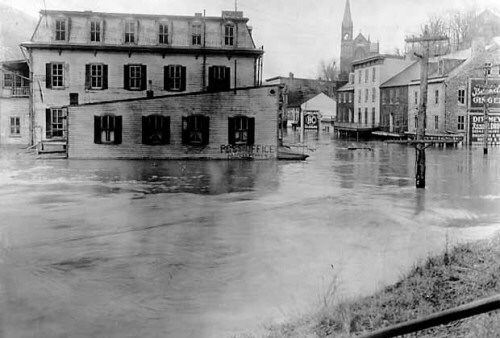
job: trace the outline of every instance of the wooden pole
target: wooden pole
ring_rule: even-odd
[[[483,154],[486,155],[488,154],[488,147],[489,125],[489,120],[488,109],[487,105],[488,97],[484,95],[483,108],[483,117],[484,135],[484,139]],[[484,71],[485,83],[484,87],[487,88],[488,86],[488,73],[491,68],[487,65],[485,65]]]

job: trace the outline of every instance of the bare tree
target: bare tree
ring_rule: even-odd
[[[475,28],[474,24],[476,17],[476,9],[472,8],[464,12],[459,12],[457,11],[450,14],[449,19],[449,24],[450,38],[452,42],[453,46],[455,50],[459,50],[468,48],[471,46]]]
[[[338,80],[339,71],[338,69],[337,60],[333,59],[332,59],[328,61],[323,60],[320,62],[319,69],[319,79],[325,80],[328,81],[334,81]]]

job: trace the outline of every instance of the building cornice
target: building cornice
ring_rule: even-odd
[[[151,46],[129,45],[81,44],[61,44],[24,42],[21,46],[28,49],[40,49],[61,51],[92,51],[97,53],[101,51],[110,52],[128,52],[129,54],[136,53],[152,53],[164,55],[171,54],[214,55],[231,55],[260,56],[264,54],[264,50],[260,49],[230,48],[193,47],[169,46]]]

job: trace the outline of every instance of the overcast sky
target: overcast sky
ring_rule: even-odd
[[[237,0],[237,8],[244,13],[253,29],[254,41],[259,46],[264,46],[264,78],[276,76],[286,76],[292,71],[296,77],[317,78],[320,60],[338,59],[340,54],[340,30],[346,0]],[[441,15],[451,10],[462,10],[475,6],[480,9],[491,8],[500,14],[500,0],[350,0],[355,37],[360,31],[373,42],[379,41],[381,52],[390,53],[397,48],[403,48],[405,36],[419,31],[421,25],[432,15]],[[206,16],[220,16],[222,10],[234,10],[236,0],[0,0],[35,17],[41,9],[86,10],[107,12],[182,15],[189,15],[206,10]]]

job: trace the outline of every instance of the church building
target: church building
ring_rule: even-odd
[[[353,70],[352,65],[353,61],[362,59],[369,56],[379,54],[379,43],[373,43],[362,34],[360,32],[354,39],[353,34],[353,24],[350,7],[350,1],[346,0],[345,10],[344,13],[341,30],[341,42],[340,65],[340,80],[348,81],[349,75]]]

